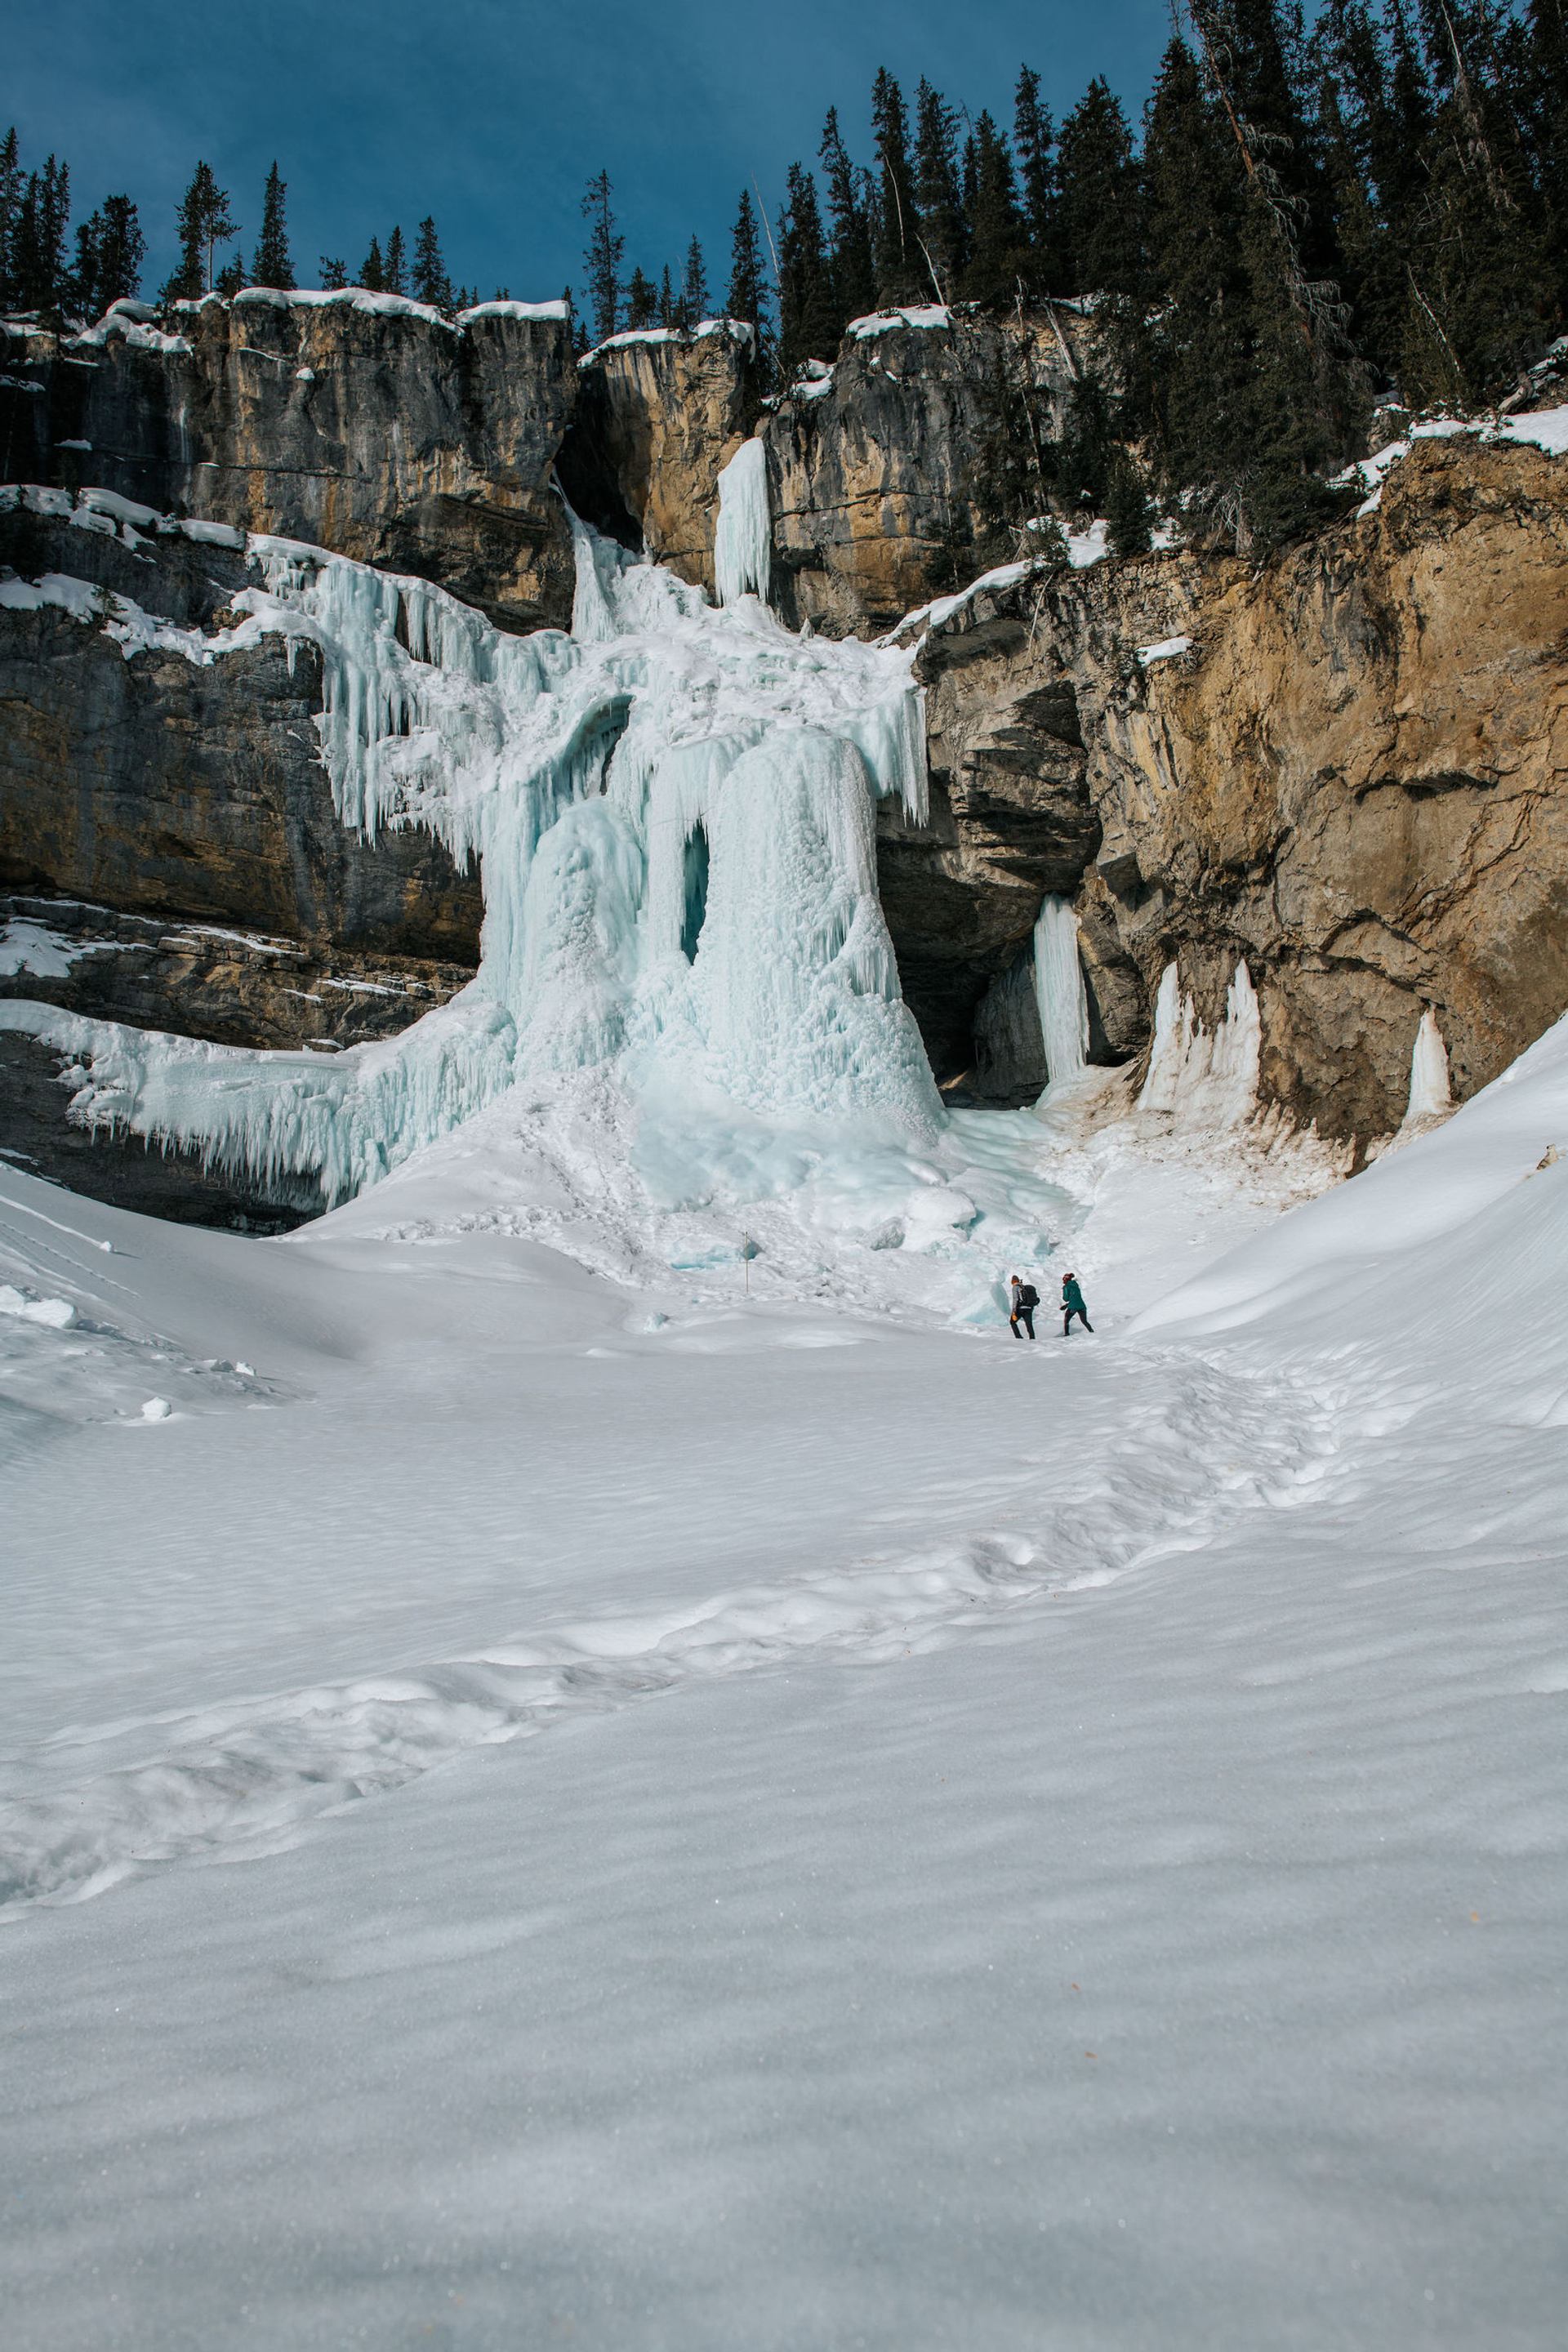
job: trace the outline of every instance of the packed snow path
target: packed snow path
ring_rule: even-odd
[[[631,1293],[473,1216],[475,1171],[449,1150],[282,1244],[160,1228],[7,1175],[0,1226],[11,1297],[73,1317],[3,1316],[7,1471],[3,2047],[8,2208],[0,2285],[15,2340],[57,2352],[443,2343],[474,2352],[559,2336],[607,2347],[1555,2347],[1560,2337],[1568,1870],[1561,1796],[1568,1160],[1568,1041],[1553,1039],[1441,1131],[1264,1231],[1130,1328],[1104,1229],[1104,1339],[1023,1345],[698,1283]],[[1164,1281],[1187,1259],[1170,1221]],[[384,1238],[395,1195],[413,1237]]]

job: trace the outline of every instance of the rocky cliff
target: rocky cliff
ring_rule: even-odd
[[[884,803],[878,840],[881,889],[903,980],[938,1074],[959,1099],[1029,1100],[1045,1077],[1029,950],[1044,893],[1074,902],[1091,996],[1091,1058],[1136,1063],[1167,963],[1211,1023],[1243,958],[1262,1003],[1264,1094],[1332,1136],[1366,1141],[1398,1124],[1421,1013],[1436,1012],[1460,1097],[1489,1078],[1568,1004],[1565,682],[1568,678],[1568,467],[1531,445],[1468,436],[1416,441],[1368,512],[1258,568],[1184,551],[1056,570],[1023,562],[956,596],[996,540],[990,488],[1010,386],[1030,385],[1053,432],[1093,351],[1093,320],[1070,311],[990,325],[918,310],[874,321],[772,406],[758,404],[743,336],[622,337],[574,370],[563,320],[487,305],[452,329],[409,305],[242,299],[194,308],[172,338],[128,313],[73,343],[12,335],[6,467],[57,488],[0,502],[0,562],[28,582],[56,572],[99,596],[92,621],[45,595],[0,609],[0,887],[90,902],[99,946],[49,984],[63,1003],[244,1044],[343,1043],[400,1024],[457,985],[477,954],[479,887],[422,834],[363,843],[336,823],[315,733],[322,685],[313,647],[267,637],[194,659],[180,632],[210,632],[253,574],[235,525],[277,531],[440,581],[513,629],[567,617],[570,555],[554,477],[599,525],[710,585],[715,477],[753,425],[767,452],[776,606],[790,625],[867,635],[901,625],[926,690],[932,812],[920,827]],[[145,617],[118,637],[102,625],[120,596]],[[247,936],[225,960],[200,927]]]
[[[177,306],[174,334],[155,328],[144,305],[120,305],[90,333],[66,338],[12,325],[0,352],[0,480],[109,488],[159,510],[307,541],[354,558],[432,579],[513,629],[566,621],[573,598],[571,546],[552,471],[576,399],[575,371],[563,305],[483,304],[452,325],[422,306],[384,295],[288,296],[254,289],[233,299]]]
[[[1239,959],[1247,961],[1262,1004],[1264,1093],[1330,1136],[1368,1139],[1396,1126],[1405,1107],[1412,1046],[1424,1008],[1436,1013],[1459,1099],[1489,1081],[1568,1005],[1568,469],[1537,447],[1465,437],[1421,441],[1391,473],[1377,509],[1259,569],[1175,553],[1026,581],[966,600],[924,640],[935,801],[931,833],[891,832],[882,846],[890,902],[922,896],[941,930],[942,995],[954,1025],[967,972],[979,1024],[985,980],[1026,947],[1032,894],[1066,889],[1078,902],[1099,1059],[1127,1059],[1147,1044],[1152,994],[1169,961],[1212,1023]],[[935,1050],[963,1058],[958,1036]]]

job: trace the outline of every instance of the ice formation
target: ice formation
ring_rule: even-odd
[[[765,446],[759,438],[747,440],[718,477],[720,509],[714,545],[715,580],[720,604],[730,605],[750,593],[767,602],[771,570],[771,532]]]
[[[248,542],[263,583],[232,599],[245,638],[268,631],[320,646],[324,703],[317,721],[338,815],[364,835],[417,824],[481,867],[486,907],[480,970],[467,990],[398,1037],[342,1053],[246,1052],[83,1019],[36,1003],[0,1004],[0,1026],[30,1031],[75,1058],[73,1117],[203,1151],[209,1162],[279,1182],[309,1179],[331,1201],[360,1189],[521,1078],[611,1068],[623,1094],[724,1117],[811,1124],[868,1147],[933,1137],[943,1118],[916,1026],[902,1000],[875,882],[874,799],[896,794],[915,817],[925,812],[923,723],[908,651],[791,636],[745,586],[725,611],[668,572],[626,555],[574,520],[578,571],[573,633],[508,636],[438,589],[276,538]],[[766,492],[760,444],[749,443],[729,469],[730,583],[765,580]],[[53,599],[117,634],[127,619],[90,590],[50,585]],[[200,660],[226,640],[180,646]]]
[[[1089,1044],[1089,1006],[1079,950],[1079,921],[1068,899],[1048,893],[1044,899],[1034,934],[1035,984],[1049,1087],[1057,1088],[1079,1076],[1086,1066]]]
[[[1413,1049],[1408,1101],[1405,1125],[1444,1118],[1453,1108],[1447,1052],[1434,1011],[1429,1007],[1424,1011]]]
[[[1139,1100],[1139,1109],[1163,1115],[1178,1129],[1226,1129],[1246,1125],[1257,1109],[1261,1043],[1259,1005],[1246,961],[1238,962],[1227,996],[1226,1016],[1212,1034],[1199,1022],[1193,998],[1181,992],[1177,964],[1171,962],[1163,971],[1156,1003],[1154,1033],[1149,1069]]]

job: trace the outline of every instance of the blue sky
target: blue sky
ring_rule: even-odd
[[[1058,118],[1098,70],[1138,110],[1171,26],[1165,0],[1100,0],[1096,7],[1001,5],[1001,0],[669,0],[657,8],[628,0],[542,5],[536,0],[272,0],[266,8],[177,5],[177,0],[6,0],[5,108],[33,165],[52,149],[71,163],[75,217],[121,189],[139,201],[152,248],[146,278],[154,289],[173,261],[173,209],[198,156],[213,163],[249,246],[259,220],[261,182],[274,155],[287,181],[296,276],[314,283],[320,252],[341,253],[353,274],[373,234],[435,214],[454,279],[534,299],[582,283],[581,189],[601,164],[611,171],[630,264],[677,263],[695,228],[721,280],[739,190],[754,178],[773,212],[790,160],[813,160],[826,106],[836,101],[855,151],[866,154],[869,80],[885,62],[910,90],[923,72],[955,101],[1008,115],[1018,63],[1034,64]]]

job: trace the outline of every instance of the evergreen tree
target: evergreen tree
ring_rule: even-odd
[[[603,342],[616,332],[619,322],[622,289],[620,273],[625,247],[624,236],[619,234],[611,205],[612,184],[607,171],[603,170],[589,183],[581,205],[582,215],[590,223],[590,237],[584,257],[593,316],[593,332],[595,342]]]
[[[1131,135],[1121,105],[1102,76],[1095,79],[1063,123],[1058,157],[1058,214],[1062,291],[1075,296],[1131,294],[1136,289],[1139,273],[1138,182],[1133,167]]]
[[[328,291],[345,290],[349,283],[345,264],[342,257],[322,255],[318,257],[321,289]]]
[[[840,133],[836,108],[828,111],[819,152],[825,172],[828,204],[833,292],[839,328],[852,319],[868,314],[876,306],[877,293],[870,218],[864,183],[848,156]]]
[[[99,209],[78,227],[75,261],[68,295],[69,308],[79,316],[94,320],[102,316],[114,301],[137,295],[146,247],[135,205],[124,194],[108,196]]]
[[[1111,456],[1105,505],[1109,541],[1112,552],[1119,557],[1131,557],[1149,552],[1152,540],[1152,513],[1142,473],[1124,449],[1117,449]]]
[[[357,285],[368,291],[382,292],[385,290],[384,265],[378,237],[373,236],[370,247],[356,280]]]
[[[1021,68],[1016,89],[1014,144],[1019,181],[1023,221],[1032,259],[1031,279],[1047,291],[1061,290],[1058,283],[1060,269],[1057,255],[1055,173],[1052,152],[1054,132],[1050,111],[1041,104],[1039,75],[1027,67]]]
[[[254,283],[279,290],[291,290],[295,284],[288,241],[285,215],[286,184],[281,180],[275,160],[268,172],[264,191],[261,228],[254,259]]]
[[[1450,23],[1456,58],[1447,95],[1437,109],[1428,149],[1428,184],[1404,241],[1409,290],[1398,373],[1405,397],[1417,403],[1449,402],[1467,406],[1503,392],[1539,348],[1557,306],[1557,272],[1541,225],[1527,211],[1530,193],[1510,142],[1500,95]]]
[[[384,291],[405,297],[407,292],[407,265],[405,242],[401,226],[395,225],[388,240],[383,261]]]
[[[1157,387],[1163,463],[1169,487],[1189,493],[1191,508],[1243,551],[1266,548],[1325,519],[1339,504],[1321,478],[1352,436],[1364,392],[1336,333],[1332,289],[1306,280],[1288,211],[1248,152],[1247,131],[1222,81],[1205,81],[1191,51],[1179,40],[1169,47],[1150,113],[1145,152],[1152,298],[1158,324],[1144,381]]]
[[[229,215],[227,193],[219,189],[209,164],[199,161],[176,215],[182,258],[163,290],[163,300],[195,299],[213,289],[215,247],[239,235],[239,227]]]
[[[837,350],[839,326],[815,176],[797,163],[790,165],[786,179],[787,199],[779,225],[779,367],[786,382],[806,359],[830,360]]]
[[[884,68],[874,78],[871,114],[878,162],[878,185],[875,221],[876,299],[887,307],[919,300],[929,289],[918,241],[919,218],[910,158],[907,114],[900,85]]]
[[[958,163],[955,112],[923,77],[918,87],[916,110],[915,178],[921,250],[937,299],[949,302],[954,298],[969,253]]]
[[[13,232],[11,263],[17,306],[52,317],[58,314],[69,290],[66,264],[66,243],[70,207],[68,167],[49,155],[42,173],[29,173],[22,192]]]
[[[742,189],[731,238],[731,268],[726,298],[726,316],[750,323],[755,331],[760,352],[765,331],[767,313],[767,294],[757,221],[749,192]]]
[[[679,305],[681,324],[688,331],[696,328],[710,312],[710,297],[707,279],[705,260],[700,241],[694,234],[688,247]]]
[[[16,276],[15,247],[24,186],[16,131],[13,125],[0,142],[0,311],[19,307],[19,291]]]
[[[412,276],[412,289],[414,298],[450,317],[458,307],[443,257],[433,216],[426,216],[419,223],[416,237]]]
[[[659,323],[666,331],[674,329],[680,323],[679,317],[679,305],[674,290],[670,269],[667,262],[662,270],[658,304]]]
[[[241,290],[246,282],[242,256],[236,252],[220,268],[214,282],[214,290],[227,299]]]
[[[1016,299],[1026,253],[1014,166],[1008,144],[987,111],[978,116],[967,151],[970,257],[963,286],[966,298],[990,307],[1008,308]]]
[[[640,268],[635,266],[626,290],[626,327],[629,330],[641,331],[654,327],[658,317],[658,290]]]

